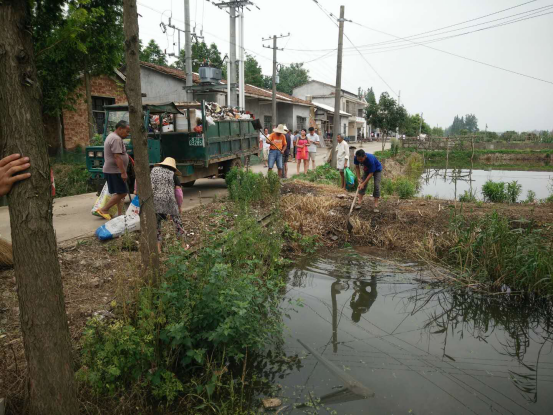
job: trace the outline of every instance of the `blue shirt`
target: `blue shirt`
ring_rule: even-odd
[[[382,166],[378,159],[373,155],[371,154],[366,154],[366,156],[365,160],[361,163],[357,160],[357,157],[354,158],[354,165],[358,165],[362,164],[363,166],[364,171],[365,175],[369,175],[368,174],[382,171]]]

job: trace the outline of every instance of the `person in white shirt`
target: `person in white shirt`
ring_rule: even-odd
[[[349,167],[349,147],[348,143],[344,140],[342,135],[338,133],[337,138],[338,143],[336,147],[337,166],[337,170],[339,171],[341,178],[341,185],[342,189],[346,190],[346,185],[345,176],[344,172],[345,168]]]
[[[320,140],[319,136],[315,133],[315,131],[314,127],[310,127],[309,130],[309,135],[308,133],[307,138],[309,141],[310,145],[308,149],[309,155],[309,159],[311,160],[312,164],[312,169],[315,169],[316,166],[315,161],[316,157],[317,147],[320,146]]]
[[[264,167],[268,167],[268,156],[270,145],[266,140],[266,136],[270,135],[269,134],[269,131],[266,127],[264,130],[264,134],[262,133],[259,134],[260,148],[261,151],[262,149],[262,156],[264,163]]]

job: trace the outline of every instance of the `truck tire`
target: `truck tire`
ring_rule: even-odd
[[[242,163],[240,158],[234,158],[236,159],[229,160],[222,163],[223,164],[222,168],[222,172],[221,176],[223,179],[226,178],[226,175],[233,167],[242,168]]]
[[[182,186],[185,187],[193,187],[194,183],[195,185],[195,180],[191,181],[185,183],[182,183]]]

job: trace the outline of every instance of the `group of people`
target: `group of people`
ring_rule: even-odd
[[[123,141],[130,133],[130,127],[126,121],[119,121],[115,127],[115,131],[108,135],[104,143],[104,162],[103,171],[109,193],[113,195],[105,205],[96,211],[100,216],[107,220],[111,219],[109,212],[113,206],[117,206],[119,216],[123,214],[124,200],[129,192],[127,183],[128,177],[127,173],[129,158]],[[181,220],[179,207],[176,195],[181,188],[181,183],[179,179],[180,173],[173,158],[167,157],[163,162],[155,164],[151,171],[151,180],[154,206],[157,222],[157,231],[158,249],[161,253],[162,239],[162,222],[170,218],[173,222],[177,238],[181,239],[184,234],[184,228]],[[189,248],[184,243],[183,248]]]
[[[277,165],[279,177],[284,178],[288,178],[288,163],[290,159],[297,162],[297,174],[299,174],[302,162],[303,161],[304,174],[308,172],[309,164],[310,160],[314,170],[316,166],[316,161],[317,147],[320,147],[321,143],[319,136],[315,132],[314,126],[307,130],[304,128],[293,133],[285,125],[281,124],[274,128],[271,135],[266,127],[260,135],[259,140],[260,151],[263,150],[263,156],[264,166],[271,170]]]

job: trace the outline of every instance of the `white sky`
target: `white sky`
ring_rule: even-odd
[[[482,131],[488,123],[488,129],[494,131],[553,130],[553,13],[515,23],[435,42],[428,46],[552,82],[547,83],[499,70],[407,42],[399,42],[408,47],[399,50],[377,49],[373,46],[360,48],[364,60],[345,38],[342,87],[353,92],[373,86],[377,97],[385,90],[396,98],[395,93],[401,90],[401,102],[410,113],[424,113],[424,119],[432,126],[449,127],[455,115],[476,114]],[[253,0],[261,8],[245,12],[245,49],[255,56],[267,76],[272,72],[272,50],[262,48],[262,37],[291,33],[291,37],[279,40],[279,46],[286,49],[278,52],[278,61],[283,64],[319,59],[305,65],[312,79],[336,84],[336,51],[319,51],[337,48],[338,29],[313,0]],[[405,37],[459,23],[522,4],[530,0],[318,0],[322,7],[338,16],[340,5],[344,5],[346,19],[400,37]],[[138,0],[140,36],[145,45],[152,38],[167,52],[177,51],[177,35],[161,33],[160,21],[167,22],[172,10],[173,23],[184,29],[184,0]],[[202,28],[206,43],[215,42],[224,57],[229,48],[229,15],[205,0],[190,0],[192,26],[199,32]],[[441,35],[439,30],[416,42],[459,34],[516,19],[553,11],[553,1],[537,0],[498,14],[444,30],[449,31],[525,12],[530,13]],[[352,23],[346,22],[345,32],[357,47],[397,39]],[[373,66],[394,92],[375,73],[365,59]],[[310,51],[295,51],[290,49],[306,49]],[[375,47],[389,48],[389,44]]]

